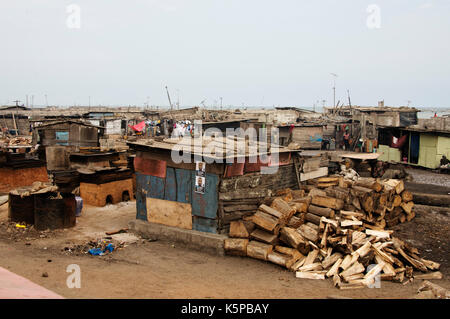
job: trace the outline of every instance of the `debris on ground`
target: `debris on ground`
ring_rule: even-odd
[[[229,238],[225,240],[224,247],[227,254],[245,256],[272,262],[295,272],[297,278],[318,279],[332,278],[335,286],[341,289],[352,289],[370,287],[380,280],[397,282],[407,284],[415,278],[430,279],[442,278],[442,274],[438,272],[428,273],[440,269],[440,264],[420,257],[419,251],[410,244],[393,236],[394,231],[385,227],[412,220],[415,216],[413,199],[411,193],[404,189],[403,181],[394,179],[382,180],[371,178],[356,178],[352,172],[350,179],[339,176],[322,177],[311,181],[301,190],[286,189],[277,192],[277,197],[267,199],[258,209],[255,214],[230,223]],[[427,274],[415,275],[414,270]]]
[[[104,238],[99,239],[95,240],[91,240],[85,244],[79,244],[71,246],[67,246],[62,250],[65,254],[78,255],[82,255],[89,254],[95,256],[101,256],[109,254],[117,250],[124,248],[128,246],[125,241],[119,241],[112,239]]]
[[[450,291],[440,286],[429,281],[425,280],[418,290],[418,295],[414,298],[421,299],[429,299],[433,298],[442,299],[450,299]]]

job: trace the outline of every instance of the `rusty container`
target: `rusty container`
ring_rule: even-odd
[[[22,197],[18,195],[9,194],[8,211],[8,216],[10,221],[14,222],[30,224],[34,224],[35,220],[34,213],[34,195],[31,195]]]
[[[66,228],[74,227],[76,223],[76,202],[74,194],[64,194],[62,199],[53,198],[52,193],[47,193],[45,194],[35,195],[34,208],[34,212],[35,228],[38,230]]]

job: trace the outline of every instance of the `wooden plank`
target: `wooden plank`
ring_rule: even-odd
[[[269,244],[274,244],[277,240],[277,235],[264,231],[260,229],[255,229],[250,235],[251,239],[255,239],[262,242]]]
[[[328,174],[328,167],[320,167],[318,170],[306,173],[300,173],[300,179],[301,181],[305,181],[320,177],[327,176]]]
[[[192,229],[192,219],[191,206],[190,204],[164,200],[153,198],[146,198],[147,216],[147,220],[150,222],[181,228],[186,229]]]

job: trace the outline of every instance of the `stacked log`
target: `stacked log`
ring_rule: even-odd
[[[320,189],[313,187],[307,192],[293,191],[289,190],[277,192],[278,196],[260,205],[255,213],[240,220],[231,222],[229,238],[225,240],[225,251],[230,254],[250,257],[274,263],[295,272],[297,278],[320,279],[332,278],[334,285],[341,289],[351,289],[369,287],[375,284],[378,279],[399,282],[411,280],[416,276],[420,278],[414,271],[426,272],[439,270],[440,264],[421,258],[417,249],[393,236],[393,231],[385,229],[392,219],[402,216],[410,218],[413,206],[412,195],[404,189],[403,182],[396,180],[387,180],[381,181],[368,178],[359,179],[347,184],[338,179],[337,184]],[[441,276],[439,272],[429,273],[430,278]],[[331,183],[331,178],[325,182]]]

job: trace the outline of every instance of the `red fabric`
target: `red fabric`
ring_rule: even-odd
[[[289,134],[291,134],[294,128],[294,124],[291,124],[289,130]]]
[[[167,166],[167,162],[165,161],[153,159],[144,158],[140,157],[135,157],[134,161],[134,165],[135,171],[143,174],[148,175],[164,178],[166,177]]]
[[[145,127],[145,121],[143,121],[133,126],[128,125],[130,126],[129,127],[133,129],[134,131],[138,131],[138,132],[142,131]]]

